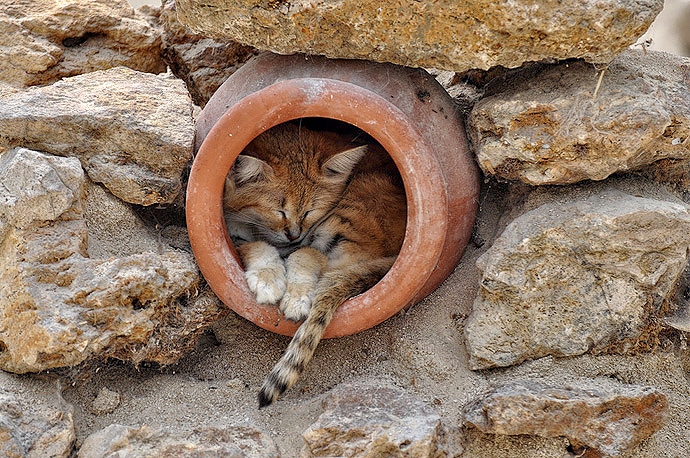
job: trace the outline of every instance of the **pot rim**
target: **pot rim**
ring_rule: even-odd
[[[338,337],[362,331],[382,322],[413,302],[438,263],[445,240],[448,220],[447,196],[444,175],[439,162],[416,128],[399,108],[376,93],[351,83],[327,78],[297,78],[276,82],[248,95],[229,108],[212,127],[199,149],[191,169],[187,191],[186,208],[189,237],[199,267],[211,288],[222,301],[237,313],[265,329],[284,335],[293,335],[299,325],[284,319],[277,306],[257,304],[246,283],[238,254],[229,237],[223,215],[222,198],[225,179],[235,159],[253,139],[273,126],[295,119],[309,117],[336,119],[360,128],[379,142],[396,163],[404,183],[408,209],[407,226],[402,249],[393,266],[380,282],[364,293],[348,300],[337,309],[324,337]]]

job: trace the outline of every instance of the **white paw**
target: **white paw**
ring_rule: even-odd
[[[249,288],[255,295],[257,302],[261,304],[276,304],[284,296],[287,286],[286,274],[284,265],[280,263],[258,269],[251,269],[246,271],[245,275]]]
[[[312,304],[311,291],[309,285],[305,286],[299,285],[290,285],[283,297],[280,304],[280,309],[288,320],[297,322],[306,319]]]

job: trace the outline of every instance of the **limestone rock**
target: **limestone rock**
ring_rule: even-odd
[[[21,146],[62,156],[78,157],[92,181],[102,183],[115,195],[128,202],[143,205],[172,202],[181,189],[181,176],[191,157],[194,137],[194,123],[192,117],[192,103],[182,81],[164,75],[158,76],[120,67],[64,79],[50,86],[31,88],[0,98],[0,148]]]
[[[545,437],[566,436],[575,449],[587,448],[596,450],[598,455],[590,454],[586,456],[618,457],[625,454],[664,425],[668,412],[668,403],[664,394],[652,387],[619,384],[612,381],[577,380],[566,386],[554,386],[535,380],[524,380],[511,382],[494,390],[483,398],[469,405],[466,410],[465,421],[485,433],[512,435],[535,435]]]
[[[219,86],[245,62],[257,52],[254,48],[229,40],[216,40],[193,33],[178,21],[175,0],[164,0],[160,16],[160,20],[163,31],[163,57],[175,75],[184,80],[195,104],[203,107]]]
[[[167,364],[174,362],[193,346],[199,333],[224,312],[218,302],[207,295],[194,296],[200,279],[192,254],[163,247],[160,252],[148,252],[104,258],[88,258],[88,229],[83,210],[86,179],[76,159],[55,157],[23,149],[13,149],[0,156],[1,184],[0,213],[5,221],[0,254],[0,367],[9,372],[24,373],[77,364],[94,356],[109,356],[134,362],[151,361]]]
[[[112,425],[88,436],[77,454],[78,458],[100,458],[106,456],[140,456],[200,458],[210,457],[247,458],[278,458],[279,454],[276,445],[270,437],[254,426],[202,426],[191,432],[180,432],[166,433],[155,430],[147,426],[135,427],[120,425]]]
[[[159,32],[148,24],[144,17],[131,8],[126,0],[69,0],[57,2],[50,0],[14,0],[0,3],[0,80],[20,87],[51,83],[61,78],[122,65],[144,72],[158,73],[165,72],[165,65],[160,56],[161,37]]]
[[[485,173],[509,180],[519,180],[533,185],[574,183],[583,180],[601,180],[616,172],[644,169],[654,163],[660,179],[677,180],[681,175],[688,184],[687,162],[690,158],[690,92],[688,88],[690,59],[653,51],[629,50],[615,59],[608,67],[598,67],[582,62],[571,62],[549,67],[540,72],[519,78],[508,78],[501,86],[492,88],[493,94],[477,102],[468,119],[468,133],[477,155],[479,164]]]
[[[146,252],[157,252],[164,249],[165,245],[160,236],[144,223],[131,206],[111,194],[103,187],[88,181],[87,186],[87,191],[83,209],[88,231],[88,257],[93,258],[100,258],[121,257]],[[132,234],[137,234],[133,238]]]
[[[494,66],[516,67],[525,62],[579,57],[594,62],[607,62],[641,36],[662,8],[662,0],[649,0],[642,2],[605,0],[595,4],[568,2],[480,2],[445,0],[435,2],[408,0],[381,2],[346,0],[336,2],[320,1],[290,1],[210,0],[203,2],[176,0],[181,22],[206,35],[226,37],[262,49],[284,54],[301,53],[389,62],[414,67],[431,67],[462,72],[474,68],[487,69]]]
[[[2,240],[12,228],[24,229],[36,222],[56,219],[75,205],[83,198],[84,175],[78,160],[74,158],[61,158],[45,155],[19,147],[0,156],[0,235]]]
[[[306,444],[302,451],[302,457],[378,457],[382,456],[408,458],[436,457],[438,452],[439,435],[441,430],[440,417],[436,411],[415,397],[396,387],[372,383],[364,384],[342,384],[331,391],[326,402],[326,411],[302,434]]]
[[[38,458],[46,457],[63,458],[69,457],[76,437],[74,427],[71,407],[62,401],[56,387],[51,396],[45,396],[43,392],[36,388],[37,382],[31,382],[32,387],[27,387],[28,383],[16,382],[11,375],[0,372],[0,457],[15,457]]]
[[[22,90],[22,89],[16,87],[5,82],[1,81],[0,82],[0,99],[1,99],[11,94],[17,93],[18,92]]]
[[[479,292],[465,327],[465,336],[472,369],[506,366],[547,355],[572,356],[588,352],[634,352],[653,348],[659,331],[663,328],[662,319],[670,307],[667,301],[685,268],[690,240],[690,212],[685,204],[633,196],[610,188],[587,197],[545,204],[520,216],[510,223],[498,239],[476,262],[481,274]]]

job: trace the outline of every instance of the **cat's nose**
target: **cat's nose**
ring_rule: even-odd
[[[301,233],[300,229],[298,228],[290,228],[285,230],[285,233],[289,241],[292,242],[298,239]]]

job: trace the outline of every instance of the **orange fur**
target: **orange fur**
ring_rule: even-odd
[[[271,129],[254,140],[238,158],[227,179],[224,206],[229,232],[241,255],[248,284],[260,303],[277,303],[288,320],[303,321],[284,355],[268,376],[259,395],[260,406],[268,405],[295,382],[312,356],[336,308],[347,299],[373,286],[389,269],[402,246],[406,221],[406,202],[401,180],[390,158],[378,144],[353,144],[344,136],[326,132],[317,132],[292,124],[282,124]]]

